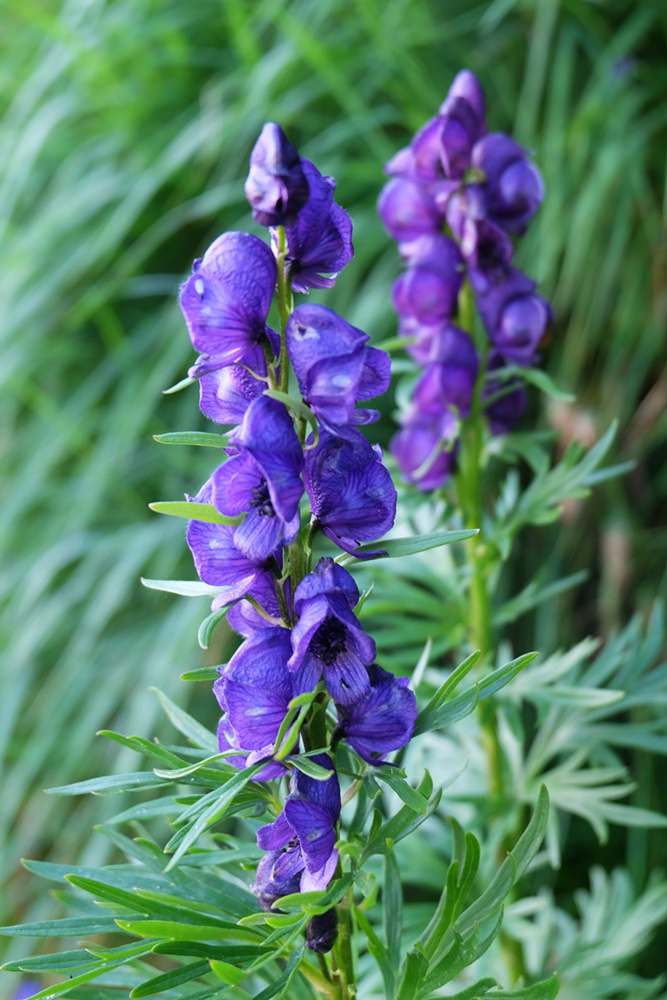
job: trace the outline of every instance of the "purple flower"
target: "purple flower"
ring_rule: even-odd
[[[544,189],[540,172],[528,157],[526,150],[504,133],[491,133],[482,138],[474,147],[472,155],[473,166],[482,171],[485,177],[484,191],[487,217],[510,232],[521,233],[540,206],[544,196]]]
[[[373,410],[355,410],[355,402],[383,394],[389,386],[391,375],[391,362],[386,352],[366,346],[369,338],[364,332],[352,326],[330,309],[317,305],[301,305],[291,314],[287,327],[287,344],[289,356],[305,401],[310,405],[324,426],[336,433],[336,429],[349,424],[369,423],[379,415]]]
[[[485,292],[506,279],[510,273],[513,248],[511,240],[503,230],[486,219],[475,219],[469,216],[463,220],[461,239],[461,250],[471,271],[471,280],[478,292]]]
[[[237,600],[249,593],[259,598],[268,588],[273,590],[273,579],[265,563],[253,561],[241,552],[234,543],[234,527],[226,525],[219,525],[196,520],[188,521],[186,540],[192,554],[198,576],[202,581],[211,585],[228,588],[214,599],[214,606],[218,607]],[[211,503],[213,496],[213,480],[209,479],[192,499],[200,503]]]
[[[313,917],[306,928],[306,942],[308,947],[317,953],[323,954],[331,950],[335,942],[337,934],[337,915],[335,909],[330,909],[324,913]]]
[[[486,294],[478,295],[478,306],[492,344],[507,362],[523,365],[534,364],[538,347],[546,332],[552,316],[549,304],[534,291],[536,285],[518,270],[512,270],[506,281],[494,287]]]
[[[412,400],[413,407],[423,413],[440,413],[444,406],[455,406],[462,417],[469,414],[477,372],[477,366],[473,367],[437,361],[427,365],[414,390]]]
[[[337,733],[345,739],[363,759],[372,764],[382,763],[385,755],[406,745],[412,736],[417,716],[417,707],[415,695],[409,688],[407,678],[397,678],[376,664],[369,667],[370,689],[364,698],[350,706],[338,706],[339,724]]]
[[[455,242],[442,235],[424,237],[408,245],[409,267],[395,282],[393,292],[394,307],[400,316],[413,317],[421,323],[434,323],[449,317],[455,312],[459,291],[464,277],[463,260]]]
[[[181,286],[180,303],[194,347],[207,357],[208,364],[219,366],[255,359],[257,346],[267,334],[266,320],[271,305],[277,274],[275,259],[269,247],[256,236],[240,232],[229,232],[218,237],[206,252],[203,259],[194,261],[192,276]]]
[[[392,439],[391,451],[404,477],[424,491],[435,490],[445,483],[454,469],[459,425],[457,417],[451,408],[443,407],[433,411],[421,412],[418,406],[412,405],[402,428]]]
[[[321,433],[317,446],[307,451],[304,480],[313,513],[321,530],[337,545],[346,551],[353,553],[359,544],[380,538],[393,526],[396,509],[396,491],[389,473],[382,463],[380,447],[374,447],[359,433],[351,430],[346,438],[335,437],[325,432]]]
[[[289,670],[302,672],[309,685],[304,690],[312,689],[312,681],[323,676],[327,689],[337,703],[344,705],[351,704],[363,697],[369,687],[368,668],[375,656],[375,643],[361,627],[352,610],[358,599],[358,591],[352,579],[342,567],[334,565],[330,559],[322,559],[312,573],[305,577],[296,588],[294,601],[298,620],[291,633],[292,651],[288,664]]]
[[[308,198],[308,185],[301,160],[297,151],[287,138],[281,127],[275,123],[268,122],[263,128],[250,156],[250,169],[245,185],[246,196],[252,208],[255,220],[263,226],[277,226],[293,220]]]
[[[291,420],[284,406],[266,396],[260,396],[249,405],[241,425],[230,438],[229,459],[213,473],[213,502],[221,513],[231,516],[246,513],[244,520],[234,530],[234,545],[251,560],[268,559],[281,544],[291,542],[299,531],[298,507],[303,488],[300,474],[303,466],[303,454]]]
[[[257,830],[257,844],[268,853],[261,861],[257,870],[254,890],[262,906],[268,910],[280,896],[293,892],[325,889],[333,877],[338,863],[338,853],[335,847],[337,825],[341,810],[340,787],[335,773],[324,781],[318,781],[298,772],[293,772],[290,792],[283,811],[274,822]],[[312,759],[322,766],[333,769],[331,760],[326,755],[318,755]]]
[[[446,114],[452,102],[464,99],[475,116],[480,134],[485,130],[485,114],[486,110],[484,93],[480,83],[476,76],[472,71],[465,69],[458,72],[449,89],[448,94],[440,109],[440,114]]]
[[[229,760],[237,766],[245,767],[271,757],[275,750],[275,741],[291,700],[298,691],[308,690],[307,679],[302,675],[296,676],[288,670],[287,663],[291,654],[290,633],[286,628],[265,628],[245,640],[222,671],[214,686],[214,692],[224,715],[218,728],[218,740],[221,751],[230,748],[247,751]],[[270,780],[284,773],[284,764],[271,760],[257,775],[257,780]]]
[[[292,288],[298,292],[306,292],[312,288],[328,288],[334,285],[337,274],[347,265],[354,255],[352,240],[352,224],[347,212],[334,201],[335,182],[332,178],[321,175],[315,166],[306,159],[302,163],[309,190],[308,199],[294,222],[286,227],[287,247],[287,260]]]
[[[483,393],[484,400],[498,393],[498,398],[487,404],[486,413],[493,435],[501,435],[507,433],[513,429],[525,412],[528,402],[528,396],[525,388],[519,379],[502,380],[490,378],[486,383]],[[505,363],[501,355],[495,352],[490,353],[488,367],[489,372],[502,368]]]
[[[378,204],[378,210],[383,223],[389,234],[399,242],[410,241],[424,235],[439,233],[441,221],[435,201],[425,187],[416,181],[406,177],[395,177],[382,190]]]
[[[231,365],[207,372],[199,377],[200,399],[200,408],[204,415],[217,423],[227,425],[240,423],[250,403],[262,393],[266,387],[266,383],[252,374],[252,370],[261,376],[266,376],[266,362],[262,353],[249,365]]]

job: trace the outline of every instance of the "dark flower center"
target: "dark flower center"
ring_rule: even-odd
[[[319,627],[311,641],[310,647],[314,656],[327,666],[333,664],[336,659],[346,648],[346,628],[336,617],[329,617]]]
[[[275,511],[271,501],[267,484],[263,479],[260,484],[253,489],[252,498],[250,502],[250,507],[256,510],[262,516],[275,517]]]

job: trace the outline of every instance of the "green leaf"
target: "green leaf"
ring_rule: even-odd
[[[402,967],[401,977],[396,994],[396,1000],[413,1000],[419,993],[419,989],[429,966],[426,959],[419,949],[413,947],[407,954]]]
[[[273,997],[277,1000],[284,996],[297,971],[303,955],[303,949],[295,951],[290,958],[283,974],[276,980],[255,996],[255,1000],[272,1000]]]
[[[211,504],[188,501],[160,501],[147,504],[149,508],[156,513],[191,520],[220,525],[237,525],[242,521],[243,515],[230,517],[222,514]]]
[[[219,670],[215,667],[203,667],[187,671],[180,675],[180,680],[188,682],[212,682],[218,679],[219,675]]]
[[[223,817],[236,797],[250,780],[265,766],[265,762],[260,762],[250,767],[238,772],[223,785],[215,798],[207,808],[201,813],[190,827],[174,852],[165,870],[169,871],[175,867],[183,856],[205,830]]]
[[[348,565],[361,555],[372,553],[380,553],[372,557],[376,559],[387,558],[398,558],[418,553],[468,539],[478,534],[478,529],[461,529],[463,530],[439,531],[419,536],[385,539],[359,546],[353,554],[346,554],[338,556],[335,561],[343,565]]]
[[[168,445],[187,445],[218,448],[225,448],[228,443],[228,435],[206,432],[185,431],[183,432],[171,432],[162,434],[154,435],[153,438],[157,443]]]
[[[397,972],[400,966],[402,934],[402,910],[403,898],[401,880],[401,875],[394,851],[389,849],[384,856],[384,884],[383,899],[384,929],[388,956],[393,968]]]
[[[397,769],[392,769],[389,765],[382,768],[376,768],[373,773],[374,777],[386,783],[409,808],[419,815],[426,815],[429,808],[429,803],[427,799],[410,785]]]
[[[131,990],[129,995],[132,1000],[138,1000],[143,997],[152,996],[207,974],[210,970],[209,961],[197,961],[183,966],[178,969],[153,977]]]
[[[77,949],[58,953],[28,957],[6,962],[0,967],[0,971],[15,972],[65,972],[70,973],[76,970],[82,970],[92,965],[98,965],[97,960],[90,955],[88,951],[81,949]]]
[[[206,924],[186,924],[179,921],[155,920],[151,919],[143,920],[137,920],[118,917],[115,921],[118,928],[131,934],[146,938],[160,938],[178,941],[216,941],[236,940],[254,942],[258,942],[258,936],[256,932],[230,923],[228,927]]]
[[[334,772],[332,769],[324,767],[318,764],[310,758],[304,755],[294,755],[288,758],[288,762],[306,775],[318,781],[325,781],[329,779]]]
[[[487,995],[491,1000],[553,1000],[557,997],[559,990],[559,982],[558,978],[555,974],[545,980],[535,983],[531,985],[509,991],[499,990],[494,990]]]
[[[229,610],[229,606],[227,606],[213,611],[202,621],[198,629],[197,638],[199,646],[204,650],[208,649],[213,635],[218,626],[225,618]]]
[[[92,916],[90,917],[74,917],[52,920],[31,922],[10,926],[0,927],[0,935],[12,937],[50,937],[56,939],[60,937],[71,936],[83,937],[91,934],[104,933],[112,933],[117,930],[115,917],[111,916]]]
[[[53,787],[45,790],[47,794],[57,795],[112,794],[136,790],[142,790],[146,788],[163,786],[166,782],[160,779],[151,771],[142,772],[124,773],[93,778],[62,786]]]
[[[178,382],[172,386],[162,391],[162,394],[166,395],[170,394],[174,394],[195,383],[197,380],[188,376]]]
[[[571,393],[558,387],[551,377],[542,369],[509,365],[495,370],[489,374],[489,378],[492,382],[501,381],[507,381],[518,378],[531,384],[548,396],[558,401],[567,402],[573,402],[576,397]]]
[[[163,709],[174,727],[196,746],[215,753],[219,750],[216,736],[203,726],[195,719],[177,705],[165,694],[157,688],[153,687],[149,689],[156,694]]]
[[[141,577],[141,584],[148,589],[174,594],[179,596],[196,597],[215,597],[224,592],[225,588],[215,587],[200,581],[187,581],[151,579]]]
[[[154,769],[154,773],[159,777],[174,780],[188,776],[204,768],[208,768],[210,764],[216,761],[221,761],[232,756],[238,756],[238,751],[232,750],[227,750],[207,757],[192,764],[181,768],[170,770]],[[221,779],[226,776],[224,771],[215,771],[216,776]]]

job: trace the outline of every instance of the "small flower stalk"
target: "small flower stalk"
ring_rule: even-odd
[[[545,195],[541,175],[526,151],[508,135],[487,130],[485,98],[479,80],[465,69],[456,76],[439,111],[385,167],[391,177],[379,199],[379,213],[388,232],[398,243],[406,268],[393,287],[393,301],[408,350],[422,369],[391,449],[404,478],[426,492],[443,486],[457,469],[463,422],[474,415],[484,419],[492,434],[503,434],[515,427],[528,402],[520,370],[535,366],[552,318],[550,305],[537,293],[535,282],[513,266],[515,241],[522,236]],[[486,336],[474,339],[470,300],[475,303]]]
[[[376,663],[376,644],[356,616],[361,594],[352,575],[330,554],[313,561],[312,550],[318,534],[339,553],[364,558],[377,554],[359,548],[384,536],[395,522],[396,492],[379,450],[358,429],[379,417],[364,404],[388,390],[391,375],[389,355],[369,345],[368,335],[325,306],[303,302],[294,307],[293,294],[330,286],[352,257],[352,225],[346,212],[334,200],[335,182],[300,156],[278,125],[266,124],[252,152],[245,190],[256,221],[270,229],[270,244],[248,233],[227,232],[214,241],[181,289],[180,302],[193,345],[200,355],[188,374],[199,382],[201,411],[211,420],[229,427],[225,459],[191,500],[211,508],[211,520],[190,520],[186,536],[200,581],[218,589],[212,607],[228,609],[227,621],[244,639],[213,686],[222,714],[218,730],[218,748],[239,769],[256,765],[255,782],[286,780],[286,797],[274,821],[257,830],[257,843],[264,853],[256,871],[255,892],[261,906],[269,910],[284,895],[327,888],[341,864],[336,845],[342,798],[335,754],[341,742],[358,758],[361,771],[381,764],[410,741],[417,714],[415,697],[404,678],[397,678]],[[337,937],[337,916],[333,909],[313,918],[306,932],[307,947],[322,954],[331,950]],[[271,327],[268,316],[275,301],[279,329]],[[294,699],[301,707],[295,722]]]

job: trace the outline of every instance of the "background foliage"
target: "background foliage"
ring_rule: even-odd
[[[191,355],[173,293],[189,263],[221,229],[249,225],[241,184],[250,147],[264,119],[280,120],[304,153],[338,179],[339,198],[355,220],[357,257],[326,301],[381,341],[395,326],[387,290],[399,262],[374,213],[383,162],[438,105],[454,72],[465,64],[478,73],[489,95],[490,120],[535,150],[549,195],[521,251],[554,304],[557,320],[546,366],[554,377],[578,393],[577,406],[554,402],[535,416],[556,429],[560,442],[594,440],[614,417],[621,423],[614,458],[635,458],[635,472],[603,486],[588,505],[568,504],[565,523],[523,539],[504,584],[513,595],[539,573],[543,583],[580,569],[589,572],[585,588],[560,594],[510,626],[515,648],[564,649],[587,634],[610,634],[635,610],[646,612],[663,583],[667,536],[658,516],[667,501],[667,379],[664,368],[664,333],[667,316],[667,238],[664,231],[667,68],[664,61],[667,15],[660,0],[593,5],[579,0],[481,3],[396,0],[296,0],[290,2],[131,0],[9,3],[0,72],[1,422],[2,483],[0,630],[5,654],[0,682],[0,885],[0,923],[40,918],[52,905],[18,863],[21,856],[94,864],[109,858],[110,845],[89,830],[109,813],[105,798],[52,799],[41,788],[133,765],[135,757],[91,737],[103,726],[148,735],[157,725],[157,704],[147,688],[156,683],[183,704],[192,695],[177,675],[201,662],[194,635],[201,608],[139,589],[138,576],[190,576],[177,525],[149,516],[146,500],[177,496],[204,478],[205,457],[153,445],[151,434],[196,424],[192,397],[159,397],[160,389],[178,380]],[[594,860],[608,869],[629,862],[638,886],[659,857],[658,840],[641,830],[613,833],[603,850],[582,822],[566,878],[581,886]],[[665,809],[653,780],[654,759],[634,749],[641,780],[635,803]],[[216,711],[208,693],[199,693],[194,715],[212,722]],[[609,899],[625,890],[600,878],[590,890]],[[646,959],[646,973],[660,971],[660,943]],[[379,434],[387,440],[393,423],[389,407]]]

